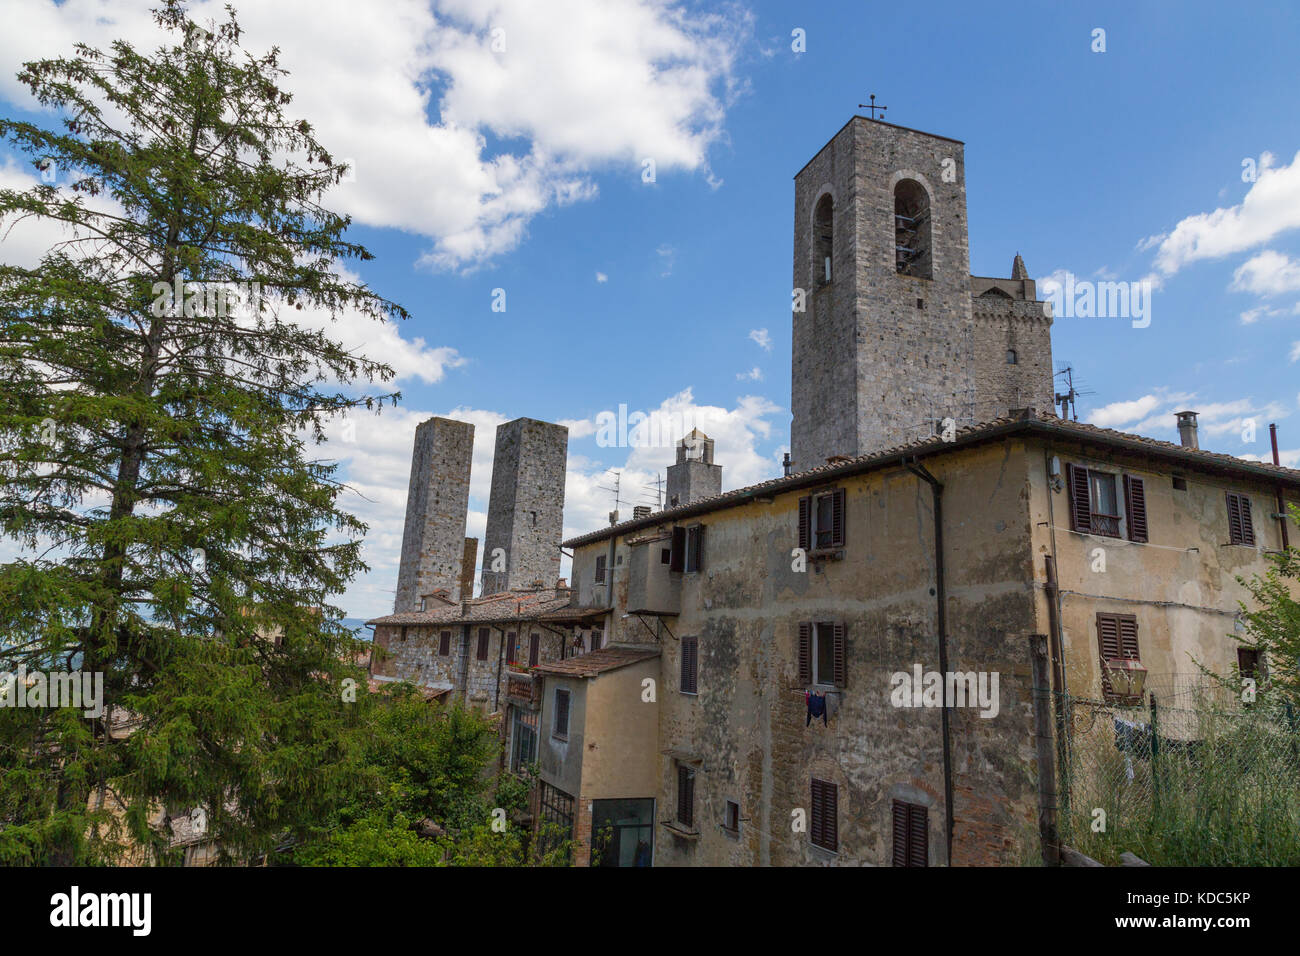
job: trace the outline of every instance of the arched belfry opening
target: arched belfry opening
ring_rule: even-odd
[[[903,179],[896,186],[894,192],[896,270],[899,274],[929,279],[933,278],[932,267],[930,207],[929,197],[924,187],[914,180]]]
[[[830,194],[824,194],[815,207],[813,224],[815,257],[814,265],[818,284],[823,285],[832,281],[834,203]]]

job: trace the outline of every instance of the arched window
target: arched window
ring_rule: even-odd
[[[929,198],[923,186],[913,180],[902,180],[896,185],[894,193],[896,268],[899,274],[932,279],[931,233]]]
[[[1017,352],[1013,349],[1007,349],[1006,354],[1006,363],[1010,365],[1017,364]]]
[[[833,198],[827,194],[822,196],[816,207],[814,217],[814,240],[815,258],[814,263],[818,284],[828,284],[832,279],[833,237]]]

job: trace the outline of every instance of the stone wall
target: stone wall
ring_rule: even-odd
[[[567,454],[568,429],[564,426],[523,418],[498,425],[483,558],[483,595],[514,589],[531,588],[539,580],[547,587],[554,587],[559,575]],[[502,572],[491,571],[499,552],[507,568]]]
[[[963,417],[973,398],[974,374],[963,143],[855,116],[795,178],[794,288],[807,290],[806,312],[793,315],[792,412],[791,454],[795,472],[819,465],[832,455],[861,455],[927,434],[931,418]],[[919,183],[929,196],[932,279],[898,274],[895,261],[894,187],[905,178]],[[834,200],[832,282],[822,284],[812,217],[819,200],[828,193]]]
[[[419,424],[415,435],[394,613],[420,610],[423,596],[445,588],[453,601],[459,600],[462,559],[464,552],[474,428],[472,424],[436,417]]]

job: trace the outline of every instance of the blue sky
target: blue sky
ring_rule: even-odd
[[[1202,410],[1201,445],[1237,455],[1268,455],[1267,422],[1278,421],[1287,462],[1300,466],[1300,116],[1296,106],[1300,8],[1292,3],[885,4],[867,2],[680,4],[639,1],[405,0],[361,5],[332,0],[238,5],[250,50],[280,44],[296,104],[337,156],[355,159],[356,175],[327,200],[355,217],[354,234],[378,259],[351,267],[378,292],[405,304],[414,317],[398,329],[377,330],[344,320],[339,332],[399,368],[402,407],[334,435],[323,456],[338,458],[358,492],[345,503],[371,524],[366,553],[373,570],[341,602],[352,617],[390,610],[414,424],[434,413],[467,419],[477,426],[469,533],[482,536],[495,423],[522,415],[571,424],[565,534],[592,530],[613,506],[608,469],[623,469],[625,513],[672,457],[670,448],[598,448],[594,418],[607,409],[675,412],[715,437],[726,488],[777,475],[789,428],[792,177],[874,91],[890,122],[964,140],[972,274],[1004,277],[1019,251],[1033,276],[1154,282],[1150,326],[1135,329],[1127,319],[1057,318],[1052,348],[1093,393],[1079,400],[1080,419],[1171,440],[1176,408]],[[0,46],[0,110],[40,120],[13,75],[22,59],[66,54],[74,40],[155,42],[143,3],[23,0]],[[11,262],[35,255],[46,236],[16,230],[0,247]],[[32,172],[0,152],[0,179],[19,184]],[[492,311],[496,289],[505,290],[505,312]],[[804,31],[805,52],[793,51],[793,30]],[[1256,420],[1256,441],[1241,440],[1249,419]],[[216,4],[195,4],[200,22]]]

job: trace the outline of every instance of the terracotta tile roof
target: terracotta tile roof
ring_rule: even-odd
[[[658,647],[646,645],[610,645],[580,656],[540,664],[532,669],[536,672],[583,678],[593,677],[605,672],[660,656],[660,651]]]
[[[671,522],[739,505],[749,501],[895,465],[903,458],[922,458],[1014,435],[1034,436],[1076,441],[1151,455],[1186,467],[1287,485],[1300,490],[1300,470],[1198,449],[1190,449],[1173,443],[1062,419],[1051,414],[1004,417],[958,430],[951,442],[937,435],[867,455],[829,463],[785,477],[777,478],[623,522],[564,541],[561,546],[571,548]]]
[[[538,590],[501,592],[464,602],[423,611],[415,611],[392,614],[367,621],[367,625],[427,625],[465,623],[484,623],[537,620],[542,614],[558,612],[570,607],[571,592],[548,588]]]

